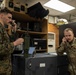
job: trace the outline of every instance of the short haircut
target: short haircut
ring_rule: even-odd
[[[68,31],[66,32],[71,31],[73,32],[74,31],[70,28],[67,28],[63,31]]]
[[[8,9],[6,7],[2,9],[0,9],[0,14],[3,13],[8,14],[8,13],[12,14],[12,12]]]

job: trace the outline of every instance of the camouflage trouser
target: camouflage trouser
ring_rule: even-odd
[[[72,66],[70,65],[69,65],[69,69],[70,75],[76,75],[76,68],[73,64]]]
[[[1,65],[3,66],[0,66],[0,75],[11,75],[11,68],[10,67],[8,68],[9,67],[5,65]]]
[[[5,72],[3,73],[4,72],[0,73],[0,75],[12,75],[11,72]]]
[[[1,73],[0,75],[7,75],[5,73]]]
[[[76,75],[74,72],[70,72],[70,75]]]
[[[13,74],[7,73],[0,73],[0,75],[11,75]]]

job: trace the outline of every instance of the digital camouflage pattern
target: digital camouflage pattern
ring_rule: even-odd
[[[6,30],[2,25],[0,22],[0,75],[11,75],[12,66],[11,65],[11,54],[13,51],[14,46],[13,43],[11,43],[7,34]]]
[[[72,75],[76,75],[76,38],[74,38],[74,40],[70,43],[66,42],[65,44],[61,43],[61,44],[57,49],[56,51],[58,55],[62,55],[65,51],[66,52],[69,59],[70,64],[69,65],[69,71],[71,74]]]

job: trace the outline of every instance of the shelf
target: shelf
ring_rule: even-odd
[[[35,34],[38,35],[36,34],[46,35],[48,33],[44,32],[40,32],[28,31],[29,34]],[[22,33],[28,32],[24,30],[17,30],[17,32]]]
[[[32,28],[30,29],[29,27],[29,31],[26,30],[17,30],[17,32],[19,35],[19,37],[23,35],[21,34],[28,33],[29,34],[31,39],[37,38],[42,39],[46,39],[47,42],[47,32],[48,34],[47,29],[47,22],[48,24],[47,19],[38,19],[31,17],[27,14],[21,13],[22,12],[12,11],[13,19],[14,19],[18,22],[20,22],[23,28],[27,28],[27,23],[29,23],[34,22],[32,23],[36,22],[34,23],[39,22],[40,22],[42,27],[41,30],[41,32],[34,31],[30,31],[30,30],[35,30],[31,27],[34,26],[33,24],[29,24],[29,26]],[[36,52],[40,53],[43,52],[47,52],[47,49],[36,49]],[[31,25],[32,26],[30,26],[30,25]],[[32,44],[32,41],[31,42]]]
[[[19,13],[21,12],[12,11],[13,18],[17,19],[15,20],[25,21],[23,22],[28,21],[40,21],[42,20],[31,17],[27,14]]]

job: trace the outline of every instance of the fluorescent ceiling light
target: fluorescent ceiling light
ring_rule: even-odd
[[[52,0],[44,4],[44,6],[57,10],[63,12],[65,12],[75,9],[75,7],[69,5],[58,0]]]

